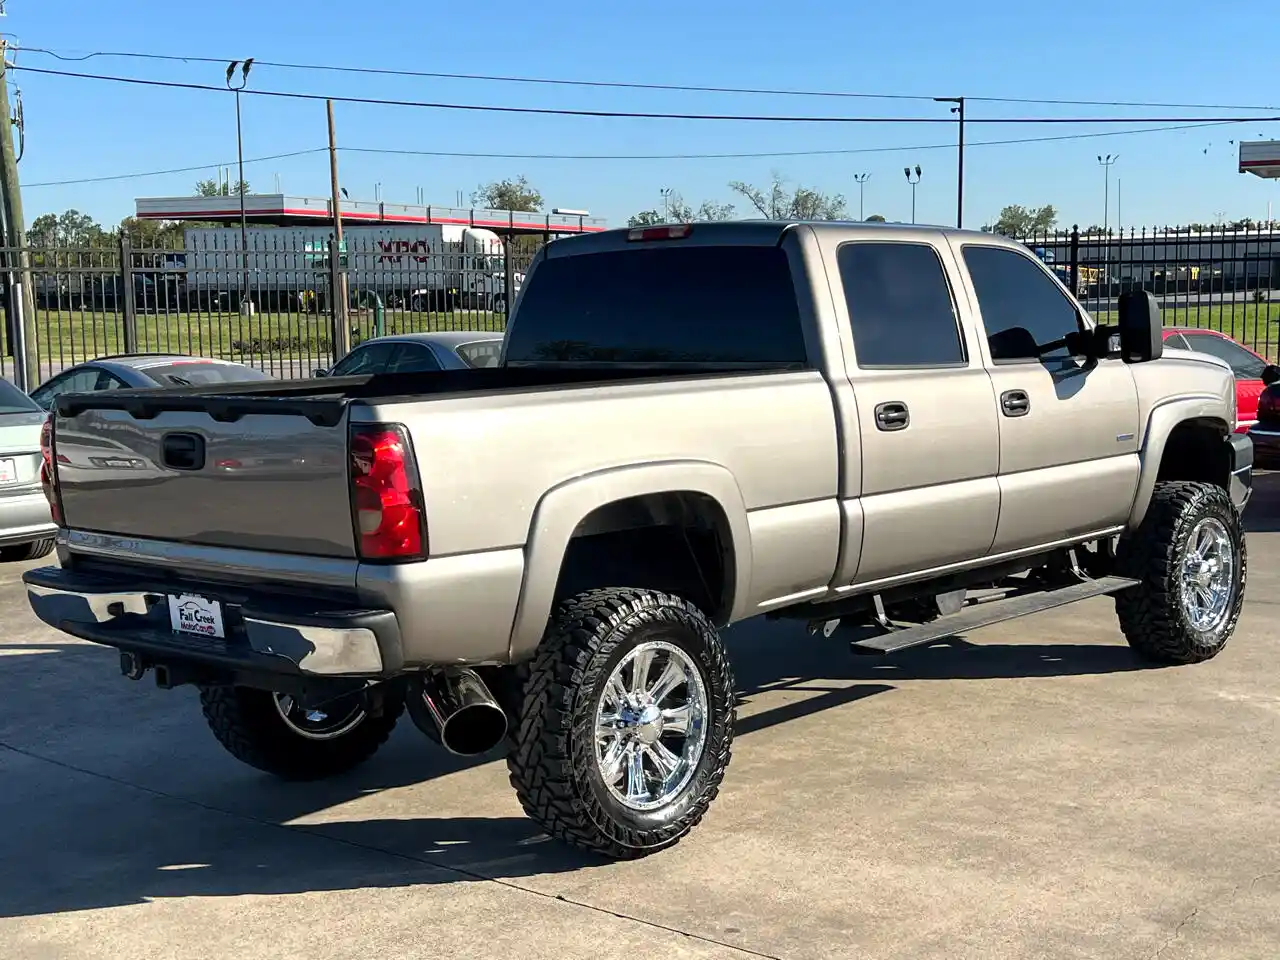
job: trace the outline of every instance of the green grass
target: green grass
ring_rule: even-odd
[[[327,358],[331,351],[331,322],[327,314],[282,313],[263,312],[248,318],[235,313],[194,312],[165,314],[138,314],[136,325],[138,351],[186,353],[235,359],[308,357]],[[35,317],[36,333],[41,356],[69,363],[93,357],[126,352],[122,315],[115,313],[38,309]],[[478,311],[431,313],[389,310],[384,315],[384,333],[427,332],[446,330],[503,331],[505,316]],[[351,311],[349,321],[356,330],[356,341],[373,336],[374,316],[370,310]]]
[[[1185,327],[1216,330],[1229,336],[1270,360],[1276,361],[1280,352],[1280,303],[1228,303],[1220,303],[1166,307],[1161,312],[1164,327]],[[1098,323],[1115,323],[1117,318],[1113,311],[1090,312]]]

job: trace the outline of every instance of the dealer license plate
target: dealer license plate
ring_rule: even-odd
[[[12,458],[4,458],[0,460],[0,484],[16,483],[18,479],[15,460]]]
[[[168,595],[168,599],[171,627],[176,632],[215,638],[225,638],[221,603],[193,594],[180,595]]]

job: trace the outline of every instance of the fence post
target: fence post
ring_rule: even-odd
[[[1078,225],[1073,224],[1070,239],[1070,270],[1072,289],[1072,294],[1078,297],[1080,288],[1079,281],[1079,232]]]
[[[136,307],[131,245],[127,234],[121,232],[119,238],[119,263],[120,277],[123,299],[123,352],[130,354],[137,353]]]
[[[328,244],[330,271],[330,301],[332,324],[332,338],[331,349],[334,364],[350,353],[351,339],[351,331],[348,325],[348,307],[346,274],[341,265],[341,242],[330,236]]]

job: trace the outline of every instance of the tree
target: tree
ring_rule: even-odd
[[[874,222],[883,223],[887,222],[885,216],[878,214],[873,214],[867,217],[865,222]]]
[[[1057,221],[1057,211],[1053,205],[1048,204],[1036,209],[1031,209],[1018,205],[1009,205],[1003,208],[998,219],[992,227],[994,232],[1017,239],[1023,239],[1033,235],[1046,233],[1052,230]]]
[[[501,181],[495,181],[478,187],[471,197],[472,203],[486,208],[527,212],[537,212],[541,210],[544,201],[540,192],[530,184],[524,174],[513,179],[509,178]]]
[[[91,217],[74,209],[70,209],[61,214],[48,213],[35,218],[27,232],[27,241],[30,246],[88,247],[101,245],[107,236],[100,225]]]
[[[238,195],[243,194],[248,195],[251,191],[249,183],[242,180],[233,185],[228,181],[222,182],[212,179],[198,181],[195,185],[196,195],[206,197]]]
[[[735,207],[731,204],[704,200],[696,210],[687,204],[679,194],[673,191],[668,197],[665,214],[653,209],[642,211],[629,218],[628,227],[647,226],[665,223],[684,223],[718,221],[733,219]]]
[[[840,194],[829,195],[817,189],[798,185],[792,190],[787,188],[785,180],[775,171],[766,190],[736,180],[729,184],[730,188],[744,197],[766,218],[778,220],[835,220],[844,219],[846,215],[846,198]]]
[[[118,232],[128,238],[133,245],[140,248],[169,248],[181,246],[185,238],[184,225],[181,221],[156,220],[140,218],[133,216],[127,216],[120,221]]]

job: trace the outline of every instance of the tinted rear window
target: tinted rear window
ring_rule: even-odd
[[[506,362],[733,363],[804,366],[806,353],[793,283],[785,252],[777,247],[683,246],[672,240],[671,244],[545,260],[534,270],[509,334]]]
[[[266,380],[271,376],[251,367],[233,364],[209,363],[177,363],[146,368],[143,372],[147,376],[166,386],[208,384]]]
[[[7,380],[0,378],[0,415],[37,412],[42,409],[25,394],[14,385]]]

